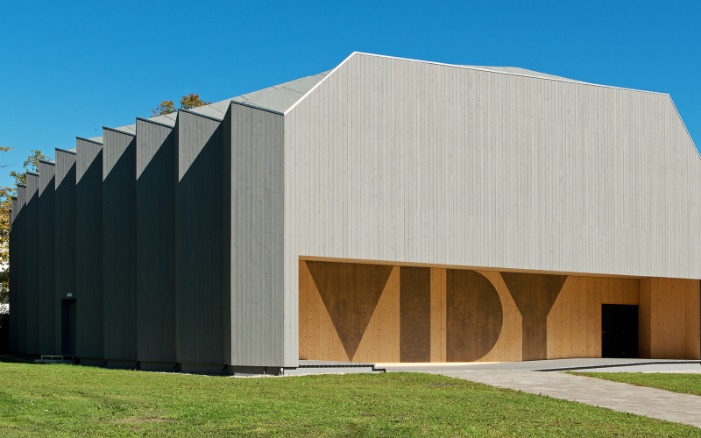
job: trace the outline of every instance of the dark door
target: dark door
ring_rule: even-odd
[[[76,300],[72,299],[62,300],[62,355],[67,356],[74,356],[76,349]]]
[[[602,357],[629,358],[638,358],[638,305],[624,305],[602,304]]]

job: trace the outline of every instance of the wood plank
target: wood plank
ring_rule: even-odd
[[[401,296],[400,301],[401,323],[401,362],[430,362],[431,352],[430,344],[431,338],[431,291],[430,268],[402,267],[400,271]]]
[[[371,319],[352,360],[362,362],[400,362],[400,278],[399,267],[394,267],[387,282]]]
[[[430,275],[431,288],[430,305],[430,362],[446,362],[446,328],[447,320],[446,307],[447,303],[446,298],[446,270],[438,268],[431,268]]]
[[[305,262],[300,260],[299,267],[299,359],[345,361],[350,360],[343,346]]]

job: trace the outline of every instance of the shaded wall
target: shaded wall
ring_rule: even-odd
[[[102,143],[79,138],[76,142],[77,155],[76,160],[76,286],[77,312],[77,354],[82,360],[99,361],[104,357],[103,340],[102,224]]]
[[[177,361],[184,364],[227,364],[230,353],[229,307],[228,232],[222,218],[229,208],[228,189],[224,175],[224,168],[228,169],[228,163],[223,157],[220,125],[229,123],[181,110],[176,124],[178,153],[176,212],[176,311]]]
[[[9,343],[8,348],[11,353],[19,352],[19,331],[20,295],[23,294],[18,274],[22,268],[19,263],[20,239],[19,231],[21,228],[20,223],[17,219],[23,206],[20,202],[19,197],[12,197],[11,202],[9,241],[10,248],[14,249],[10,251],[9,260],[11,268],[9,281],[10,291],[9,301],[12,314],[9,321]]]
[[[145,367],[147,362],[161,363],[166,366],[176,363],[175,285],[175,195],[177,172],[177,145],[173,128],[138,118],[136,144],[136,258],[137,358]]]
[[[136,247],[135,216],[136,181],[136,138],[132,135],[106,128],[103,131],[102,166],[102,227],[100,231],[102,240],[102,273],[104,358],[109,361],[125,361],[136,362]]]
[[[63,299],[74,299],[76,295],[76,164],[76,153],[74,152],[56,149],[55,171],[55,293],[57,304],[56,324],[55,328],[56,344],[59,349],[63,349],[62,329],[63,311],[61,304]],[[76,352],[60,351],[67,354]]]
[[[55,163],[40,161],[39,166],[39,185],[38,189],[39,209],[38,228],[39,240],[38,263],[37,267],[39,280],[39,331],[40,335],[39,346],[40,354],[58,354],[55,334],[58,303],[55,296],[55,212]]]
[[[16,345],[13,351],[20,354],[27,354],[27,322],[26,255],[27,212],[26,208],[27,194],[26,186],[17,185],[17,202],[18,208],[13,225],[13,237],[11,249],[11,256],[13,261],[11,264],[14,281],[12,286],[11,297],[14,293],[13,303],[11,306],[11,324],[16,330]]]
[[[26,353],[36,355],[41,353],[40,336],[40,317],[41,301],[39,267],[40,246],[39,235],[39,216],[40,212],[38,187],[40,178],[34,173],[27,172],[26,177],[27,186],[26,191],[27,200],[26,205],[26,244],[24,256],[25,265],[26,305],[25,309],[26,327]]]

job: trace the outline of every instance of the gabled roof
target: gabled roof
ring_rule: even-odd
[[[233,98],[231,100],[252,106],[283,113],[306,94],[310,90],[328,75],[329,71],[315,75],[302,78],[258,91]]]
[[[281,84],[199,107],[190,109],[189,111],[206,116],[221,120],[223,119],[232,101],[259,108],[276,112],[283,113],[330,73],[328,71],[316,75],[305,77]],[[169,126],[174,126],[177,116],[177,112],[170,114],[155,116],[148,119],[152,121]],[[136,134],[136,124],[131,124],[112,129],[132,135]],[[91,140],[102,141],[102,137],[92,137]]]
[[[563,77],[518,67],[483,66],[446,64],[437,62],[410,59],[358,52],[353,52],[349,57],[332,70],[277,85],[189,110],[191,112],[220,120],[224,118],[231,102],[237,102],[249,106],[284,114],[292,108],[305,97],[308,93],[349,59],[355,56],[368,56],[399,59],[407,61],[458,67],[498,73],[575,83],[602,86],[608,88],[620,88],[603,85],[592,84]],[[151,121],[173,127],[177,118],[177,112],[148,118]],[[113,129],[132,135],[136,133],[136,124],[131,124]],[[102,141],[102,137],[94,137],[89,140]],[[644,92],[650,91],[634,90]]]
[[[534,77],[538,78],[553,79],[562,81],[573,82],[581,82],[575,80],[563,77],[535,71],[523,68],[517,67],[505,67],[485,66],[481,66],[463,65],[466,67],[489,71],[503,73],[509,73],[524,76]]]

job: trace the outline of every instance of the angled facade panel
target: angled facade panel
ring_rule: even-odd
[[[18,273],[22,268],[19,263],[19,259],[16,253],[20,252],[19,228],[21,228],[17,218],[22,207],[19,201],[18,197],[12,197],[11,202],[10,228],[9,237],[9,244],[12,249],[9,256],[9,260],[11,268],[9,281],[10,291],[9,302],[12,313],[9,321],[10,325],[9,342],[8,348],[10,353],[17,353],[19,350],[19,312],[20,308],[19,303],[19,297],[22,293],[18,279]]]
[[[69,342],[70,332],[65,335],[64,324],[71,324],[75,322],[70,320],[69,305],[75,305],[76,287],[76,153],[57,149],[55,161],[56,165],[55,180],[55,291],[57,303],[57,312],[55,329],[56,345],[62,355],[76,355],[74,343]]]
[[[138,119],[136,143],[136,248],[137,358],[142,364],[142,368],[150,362],[166,368],[171,367],[177,362],[176,351],[175,298],[175,199],[177,154],[174,129],[169,126]]]
[[[27,172],[26,177],[27,187],[26,194],[27,198],[26,209],[26,244],[24,256],[25,266],[24,274],[26,279],[26,310],[27,354],[34,355],[41,354],[40,333],[40,316],[41,302],[39,269],[38,265],[40,254],[39,229],[39,195],[38,191],[39,183],[39,176],[34,173]]]
[[[223,240],[222,209],[227,209],[228,201],[224,199],[222,145],[219,129],[221,121],[180,110],[176,127],[178,151],[176,214],[176,325],[178,362],[185,364],[225,364],[228,358],[224,351],[229,341],[227,320],[229,301],[228,290],[224,290],[228,272],[223,272],[222,262],[229,245]]]
[[[16,344],[13,351],[19,354],[27,354],[27,307],[26,270],[26,219],[27,215],[26,204],[26,186],[17,185],[17,210],[13,224],[11,247],[11,271],[14,279],[11,294],[13,297],[11,323],[16,330],[14,337]]]
[[[290,351],[286,358],[283,352],[285,329],[283,259],[283,218],[284,193],[283,170],[284,158],[283,154],[284,122],[283,115],[235,104],[231,105],[231,204],[230,208],[231,226],[231,328],[232,346],[231,363],[246,366],[284,366],[297,363],[297,353]]]
[[[49,355],[58,353],[57,349],[55,331],[57,307],[57,301],[55,295],[55,230],[54,226],[55,218],[55,163],[40,161],[39,166],[39,185],[38,190],[39,198],[39,224],[38,229],[40,246],[38,266],[40,305],[39,309],[40,353]]]
[[[103,305],[104,357],[108,362],[115,361],[114,365],[131,366],[127,362],[136,362],[136,314],[135,275],[136,245],[135,236],[136,136],[105,128],[103,132],[102,171],[102,221]]]
[[[103,338],[102,239],[102,144],[85,139],[78,138],[76,142],[77,155],[76,160],[76,285],[77,317],[77,355],[91,363],[100,363],[104,357]]]

